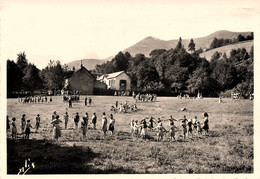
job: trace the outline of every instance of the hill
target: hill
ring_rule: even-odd
[[[134,56],[139,53],[141,53],[148,57],[150,52],[155,49],[164,49],[168,50],[172,48],[175,48],[178,42],[178,39],[170,40],[167,41],[163,40],[153,37],[149,36],[140,41],[124,50],[122,51],[124,52],[128,51],[132,56]],[[244,36],[250,35],[251,32],[234,32],[223,30],[221,30],[204,37],[197,38],[193,38],[194,42],[196,45],[196,49],[202,48],[203,49],[209,48],[210,45],[213,39],[216,38],[221,39],[219,38],[229,39],[238,38],[236,37],[240,34]],[[190,39],[182,39],[182,43],[186,49],[187,49]]]
[[[104,61],[99,59],[82,59],[82,63],[84,67],[85,67],[89,70],[92,70],[96,68],[94,67],[98,64],[100,64],[104,63]],[[76,60],[74,61],[73,61],[67,64],[69,69],[72,69],[74,65],[75,69],[79,69],[81,64],[81,60]]]
[[[175,48],[179,40],[178,39],[170,40],[167,41],[156,38],[156,37],[149,36],[122,51],[124,53],[128,51],[132,56],[134,56],[139,53],[141,53],[148,57],[150,52],[155,49],[164,49],[168,50],[172,48]],[[197,38],[193,38],[194,42],[196,46],[195,48],[197,49],[201,48],[204,49],[209,48],[210,45],[214,38],[218,38],[231,39],[236,38],[240,34],[244,36],[250,35],[251,32],[234,32],[223,30],[221,30],[204,37]],[[107,61],[109,61],[115,56],[110,56],[110,57],[103,59],[83,59],[82,63],[86,68],[90,70],[95,69],[96,64],[101,64]],[[80,69],[81,60],[77,60],[71,62],[67,64],[70,69],[72,69],[74,65],[76,69]],[[182,39],[182,43],[186,49],[187,49],[190,39]],[[209,51],[202,55],[205,56],[208,60],[210,55],[214,53],[215,48],[213,51]],[[243,45],[247,45],[245,47],[248,51],[247,46],[249,44],[243,43],[241,43],[242,46],[237,47],[239,48],[243,48]],[[233,47],[232,45],[228,47],[224,47],[224,49]],[[236,48],[237,44],[235,44],[234,48]],[[221,48],[217,48],[218,50],[223,48],[219,47]]]
[[[250,50],[253,45],[253,40],[249,41],[244,41],[239,43],[228,45],[221,47],[210,50],[206,52],[201,53],[200,56],[200,57],[204,57],[209,61],[210,61],[213,54],[217,51],[223,54],[224,53],[226,53],[227,57],[230,57],[230,53],[232,49],[244,48],[248,51],[246,52],[250,52]]]

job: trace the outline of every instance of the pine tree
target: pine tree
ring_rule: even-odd
[[[188,51],[195,52],[195,44],[193,40],[194,39],[191,39],[189,44],[188,45]]]

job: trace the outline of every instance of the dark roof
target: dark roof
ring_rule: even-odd
[[[95,81],[95,77],[92,73],[91,75],[91,72],[87,70],[83,65],[82,67],[73,73],[69,78],[74,74],[79,72],[80,71],[84,70],[85,71],[90,74],[93,78]]]

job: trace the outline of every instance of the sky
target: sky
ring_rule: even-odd
[[[103,59],[108,57],[114,55],[148,36],[152,36],[164,40],[193,38],[206,36],[219,30],[227,30],[236,32],[251,31],[255,31],[259,26],[259,4],[258,0],[240,1],[227,0],[223,1],[197,1],[185,0],[179,1],[155,0],[138,2],[134,0],[130,2],[129,1],[119,0],[106,1],[102,0],[77,0],[72,1],[68,0],[62,1],[58,0],[48,1],[43,1],[22,0],[18,1],[2,1],[0,9],[1,21],[1,59],[8,59],[16,61],[18,53],[25,51],[28,61],[34,63],[40,70],[48,65],[49,60],[60,60],[62,64],[86,58],[92,58]]]

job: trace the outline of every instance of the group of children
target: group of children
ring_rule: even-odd
[[[143,118],[138,124],[138,120],[136,120],[132,119],[130,125],[130,132],[133,137],[137,137],[140,136],[144,139],[147,139],[148,135],[148,130],[146,129],[150,129],[150,131],[157,131],[157,141],[162,141],[163,139],[164,133],[169,133],[170,140],[172,141],[176,141],[175,135],[177,131],[181,130],[183,139],[186,139],[186,137],[191,138],[189,137],[193,138],[193,136],[194,132],[198,134],[199,138],[204,130],[204,135],[208,134],[209,126],[209,122],[208,118],[209,116],[206,111],[203,115],[204,118],[203,125],[198,121],[197,116],[194,117],[194,119],[187,119],[185,115],[184,115],[183,119],[177,119],[179,120],[174,119],[171,115],[170,119],[166,120],[169,121],[169,128],[167,131],[165,127],[163,127],[162,121],[159,117],[157,121],[157,125],[158,126],[154,127],[154,123],[156,123],[153,119],[155,119],[153,117],[147,118]],[[176,126],[174,122],[176,121],[181,121],[181,123],[179,127]],[[148,119],[148,122],[145,120]]]
[[[110,111],[124,113],[126,113],[130,111],[132,112],[136,112],[138,109],[137,110],[137,105],[135,104],[132,105],[128,104],[127,100],[124,105],[121,103],[119,104],[121,105],[118,105],[118,101],[116,101],[115,106],[112,105],[110,109]]]
[[[152,102],[156,101],[157,97],[157,95],[155,94],[150,94],[148,93],[144,94],[138,93],[136,96],[134,93],[133,97],[136,101],[136,102],[140,101],[138,102]]]
[[[24,139],[29,139],[29,137],[31,132],[32,124],[31,126],[29,118],[27,121],[25,118],[25,116],[27,115],[23,114],[21,120],[21,134],[22,134]],[[16,119],[14,116],[12,119],[11,126],[10,123],[9,116],[7,116],[7,131],[11,130],[11,133],[12,139],[17,139],[17,136],[18,132],[16,123]],[[35,132],[37,132],[40,125],[40,116],[41,115],[37,114],[35,128],[36,129]]]
[[[18,102],[23,103],[47,103],[48,101],[48,100],[47,96],[25,96],[27,97],[22,98],[24,97],[18,97]],[[50,95],[49,102],[52,102],[52,98]]]

